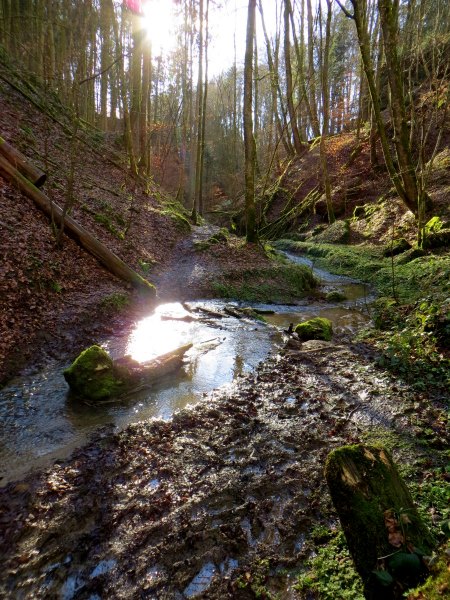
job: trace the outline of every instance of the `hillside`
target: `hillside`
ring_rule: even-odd
[[[71,168],[74,172],[73,199],[70,215],[142,276],[155,282],[175,257],[173,252],[183,252],[177,244],[189,235],[190,225],[185,210],[150,180],[139,180],[130,176],[124,153],[114,144],[117,136],[108,136],[81,122],[77,127],[77,139],[72,139],[74,119],[55,96],[35,87],[12,66],[0,65],[0,135],[28,157],[31,162],[48,174],[43,190],[57,205],[65,206]],[[131,287],[112,275],[65,233],[58,247],[50,222],[30,200],[0,177],[0,224],[2,232],[0,243],[2,259],[0,279],[0,382],[17,373],[22,366],[41,364],[47,356],[74,355],[85,345],[99,340],[106,334],[132,323],[138,311],[150,311],[149,301],[132,292]],[[249,263],[266,269],[271,263],[260,247],[247,248],[236,240],[227,245],[219,244],[196,258],[204,264],[189,285],[183,287],[183,298],[214,295],[206,273],[242,271]],[[169,295],[159,288],[158,293]]]

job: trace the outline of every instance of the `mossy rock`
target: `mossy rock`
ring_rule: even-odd
[[[396,264],[400,265],[406,264],[417,258],[419,258],[425,255],[426,253],[423,249],[419,248],[412,248],[404,252],[398,259]]]
[[[64,371],[64,377],[73,392],[78,396],[96,401],[105,399],[120,393],[124,386],[124,382],[117,374],[113,361],[107,352],[97,345],[93,345],[82,352],[76,359],[69,368]]]
[[[348,243],[350,235],[350,226],[348,222],[343,220],[336,221],[325,230],[318,234],[314,238],[314,242],[326,243],[335,244],[344,244]]]
[[[313,318],[297,325],[294,329],[294,331],[302,341],[306,341],[315,339],[319,340],[330,341],[333,334],[331,321],[325,318],[319,317]]]
[[[388,243],[385,247],[383,251],[383,256],[388,257],[396,256],[405,252],[411,249],[411,244],[404,238],[400,238]]]
[[[438,248],[446,246],[450,246],[450,228],[446,228],[436,232],[432,232],[427,235],[424,241],[424,246],[427,248]]]
[[[346,295],[344,293],[337,290],[332,290],[326,294],[325,299],[329,302],[339,302],[343,301],[347,299]]]

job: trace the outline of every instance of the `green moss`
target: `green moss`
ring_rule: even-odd
[[[219,231],[206,240],[202,241],[194,242],[194,247],[197,251],[201,251],[209,249],[213,245],[220,243],[227,243],[229,236],[229,231],[223,228]]]
[[[313,318],[297,325],[294,329],[295,333],[304,341],[315,339],[320,340],[331,341],[333,333],[331,321],[325,318],[319,317]]]
[[[440,550],[436,561],[431,567],[431,574],[424,584],[411,591],[407,596],[408,600],[441,600],[446,597],[450,597],[450,544],[448,541]]]
[[[411,244],[404,238],[400,238],[388,243],[385,247],[383,251],[383,256],[388,257],[396,256],[405,252],[411,248]]]
[[[422,522],[409,492],[401,478],[387,449],[375,446],[351,445],[339,448],[330,453],[327,459],[325,472],[332,499],[337,511],[357,570],[368,587],[377,589],[387,583],[387,577],[383,577],[383,571],[388,571],[388,575],[410,581],[417,580],[423,568],[420,560],[408,558],[412,547],[419,557],[424,553],[429,554],[434,546],[434,539]],[[403,540],[400,547],[391,545],[385,521],[387,510],[395,516],[401,528]],[[391,557],[400,553],[407,555],[398,557],[394,561],[380,562],[379,557]]]
[[[119,292],[115,292],[103,298],[100,304],[101,304],[102,308],[109,312],[117,312],[122,310],[129,305],[130,299],[128,294]]]
[[[111,358],[105,350],[98,346],[94,345],[82,352],[75,360],[69,368],[65,370],[63,374],[72,391],[78,396],[96,401],[105,399],[115,395],[121,391],[123,387],[123,381],[117,375]]]
[[[218,297],[240,300],[251,302],[282,303],[292,302],[304,296],[318,285],[310,269],[301,265],[283,264],[275,261],[270,267],[259,269],[250,269],[243,271],[228,273],[219,280],[213,282],[212,287]]]
[[[111,233],[119,239],[123,239],[123,235],[114,225],[110,216],[102,213],[97,213],[94,217],[95,221],[102,225]]]
[[[359,279],[375,286],[380,294],[386,296],[392,295],[393,285],[392,258],[383,256],[381,247],[368,245],[348,246],[340,246],[329,244],[316,244],[309,242],[296,242],[289,240],[282,240],[276,243],[277,248],[296,253],[305,254],[313,258],[316,266],[328,269],[334,273],[346,275]],[[394,259],[394,285],[398,299],[402,302],[412,302],[430,292],[442,291],[448,294],[450,290],[450,256],[445,254],[441,256],[429,255],[423,256],[410,261],[406,264],[398,264],[399,259]]]
[[[326,294],[325,299],[330,302],[339,302],[343,301],[347,299],[344,293],[341,292],[336,290],[332,290]]]
[[[183,206],[179,202],[160,198],[162,208],[157,212],[168,217],[174,221],[178,229],[182,231],[187,233],[191,231],[191,225],[189,219],[190,218],[187,212]]]
[[[350,235],[350,226],[348,221],[340,220],[336,221],[325,230],[319,233],[315,237],[315,242],[321,242],[335,244],[345,244],[349,241]]]

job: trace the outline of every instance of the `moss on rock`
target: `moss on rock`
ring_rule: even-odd
[[[387,244],[383,251],[383,255],[386,257],[390,257],[398,255],[403,253],[411,249],[411,244],[407,240],[403,238],[398,239],[393,241]]]
[[[314,238],[314,242],[337,244],[344,244],[348,243],[350,236],[350,226],[348,221],[344,220],[338,220],[328,227],[323,231],[317,234]]]
[[[332,290],[326,294],[325,299],[330,302],[339,302],[343,301],[347,299],[345,294],[337,290]]]
[[[82,352],[75,360],[69,368],[64,371],[64,377],[71,389],[76,395],[93,400],[102,400],[112,396],[120,392],[123,388],[123,381],[117,374],[113,361],[107,352],[97,345],[93,345]]]
[[[331,340],[333,334],[331,321],[325,318],[319,317],[313,318],[297,325],[294,329],[295,333],[304,341],[316,339],[320,340],[329,341]]]

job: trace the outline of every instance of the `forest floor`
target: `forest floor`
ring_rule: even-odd
[[[120,433],[103,430],[91,444],[76,451],[72,457],[0,490],[0,552],[3,558],[0,582],[0,598],[58,598],[82,600],[104,598],[149,598],[168,599],[197,598],[314,598],[326,584],[329,598],[362,599],[359,584],[338,533],[339,528],[322,473],[327,453],[344,443],[381,442],[390,449],[417,497],[423,499],[424,516],[432,526],[443,518],[441,502],[432,496],[438,479],[445,483],[445,453],[449,441],[445,411],[425,392],[420,392],[376,366],[374,349],[348,338],[335,336],[332,342],[287,340],[285,349],[225,390],[213,392],[192,408],[183,409],[169,421],[149,421],[128,427]],[[191,298],[203,290],[214,270],[220,268],[219,255],[226,261],[229,250],[217,244],[215,260],[209,252],[196,252],[195,243],[211,236],[216,228],[199,228],[174,246],[173,259],[157,276],[162,299]],[[308,567],[314,571],[314,562],[332,539],[337,545],[311,588],[293,589],[298,574]]]

